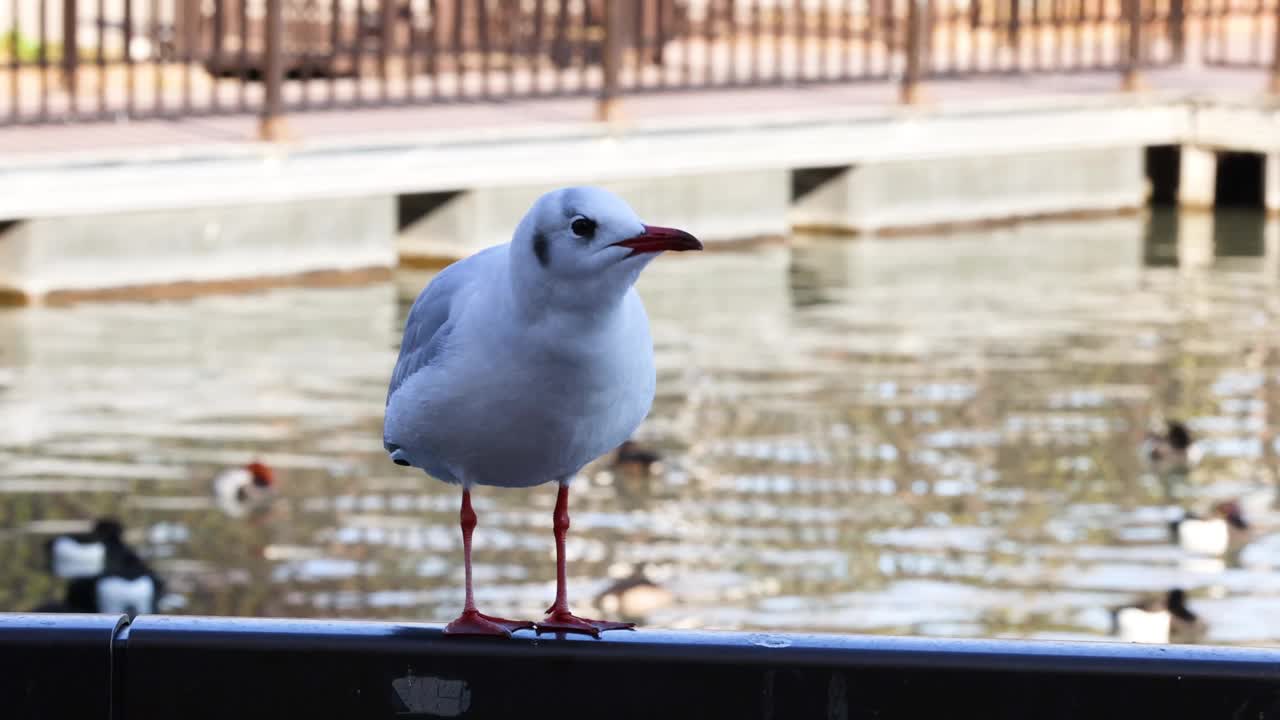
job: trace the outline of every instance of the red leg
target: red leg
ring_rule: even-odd
[[[444,632],[448,634],[469,635],[489,635],[510,636],[513,631],[520,629],[534,629],[534,623],[526,621],[515,621],[486,615],[479,612],[475,606],[472,582],[471,551],[471,541],[477,518],[471,504],[469,489],[464,488],[463,492],[460,519],[464,549],[465,583],[465,602],[462,614],[446,626]]]
[[[565,558],[565,542],[570,523],[568,508],[568,484],[561,484],[559,490],[553,518],[553,522],[557,559],[557,589],[555,601],[549,609],[547,617],[537,625],[538,634],[547,631],[572,632],[589,634],[598,637],[601,631],[635,628],[633,623],[612,622],[586,619],[575,616],[570,612],[567,599],[566,565]]]

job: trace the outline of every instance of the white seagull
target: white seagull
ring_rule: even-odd
[[[568,495],[570,479],[589,463],[629,439],[651,408],[657,380],[646,310],[633,286],[641,270],[662,251],[701,250],[701,242],[685,231],[644,224],[622,199],[596,187],[558,189],[539,198],[518,225],[511,242],[486,249],[443,270],[420,294],[409,313],[399,356],[390,381],[384,424],[384,446],[396,464],[418,468],[440,480],[462,486],[460,521],[464,546],[465,604],[462,613],[444,629],[449,634],[507,635],[535,624],[483,615],[476,608],[472,591],[471,540],[476,521],[469,492],[474,485],[520,488],[559,482],[553,522],[557,559],[557,597],[536,629],[597,635],[604,630],[631,628],[632,624],[583,619],[570,613],[566,592],[565,539],[569,526]]]

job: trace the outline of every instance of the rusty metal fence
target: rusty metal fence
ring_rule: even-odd
[[[1210,65],[1280,68],[1280,0],[0,0],[0,125],[252,113],[271,119],[284,113],[321,109],[577,95],[595,95],[607,102],[623,94],[649,91],[811,83],[899,81],[907,99],[920,80],[1007,74],[1118,71],[1131,76],[1140,69],[1175,64],[1193,56]]]
[[[1206,0],[1202,16],[1201,56],[1204,63],[1211,66],[1261,68],[1280,67],[1280,0]]]

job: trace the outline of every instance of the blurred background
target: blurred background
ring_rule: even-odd
[[[1280,640],[1280,340],[1274,330],[1280,308],[1280,3],[1275,0],[804,0],[4,0],[0,11],[0,608],[447,621],[462,601],[457,490],[390,463],[380,443],[385,392],[409,305],[441,266],[505,238],[538,192],[583,181],[616,189],[651,222],[684,227],[708,242],[708,253],[659,259],[638,284],[652,320],[659,371],[658,401],[631,444],[589,466],[578,480],[568,548],[575,610],[657,626],[928,635],[1274,644]],[[552,489],[477,491],[476,600],[496,615],[537,617],[553,595]],[[1124,628],[1117,610],[1137,606],[1164,625],[1153,635]]]

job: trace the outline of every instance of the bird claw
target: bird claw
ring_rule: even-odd
[[[483,614],[475,610],[464,611],[461,615],[446,626],[444,633],[451,635],[482,635],[511,637],[512,632],[522,629],[535,629],[535,623],[528,621],[510,620]]]
[[[574,615],[567,611],[556,612],[550,609],[548,616],[543,620],[537,623],[537,633],[550,632],[578,633],[587,634],[598,638],[601,632],[611,630],[631,630],[635,627],[634,623],[604,621],[581,618]]]

